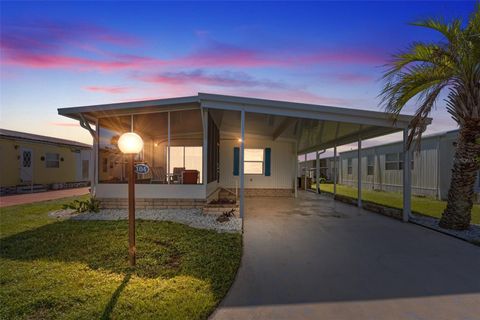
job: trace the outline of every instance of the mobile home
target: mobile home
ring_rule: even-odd
[[[0,129],[0,174],[1,194],[19,193],[37,191],[44,191],[50,189],[59,189],[84,186],[88,185],[93,173],[91,165],[92,146],[74,141],[9,130]]]
[[[394,124],[384,113],[319,105],[200,93],[196,96],[66,108],[59,109],[59,114],[78,120],[83,128],[89,131],[94,139],[95,167],[92,190],[105,208],[127,206],[126,161],[116,145],[119,138],[125,132],[135,132],[141,136],[144,142],[143,151],[136,156],[136,161],[145,163],[151,168],[149,173],[136,175],[136,186],[137,206],[158,208],[192,206],[201,208],[224,191],[238,194],[241,216],[243,211],[243,198],[251,196],[296,196],[298,155],[356,141],[360,137],[365,139],[406,130],[412,116],[400,115]]]
[[[411,168],[412,194],[433,197],[446,200],[449,189],[455,149],[454,144],[458,134],[458,130],[429,135],[422,138],[420,151],[412,151]],[[361,178],[363,189],[380,190],[396,192],[402,192],[403,182],[403,141],[388,143],[362,149]],[[338,181],[342,184],[358,187],[358,153],[356,149],[340,153]],[[320,177],[330,177],[333,172],[333,166],[327,166],[327,163],[333,163],[333,157],[322,159],[324,167]],[[316,164],[315,160],[307,162],[307,172],[314,172]],[[474,189],[478,199],[480,192],[480,171]],[[305,170],[303,161],[299,166],[299,170]]]

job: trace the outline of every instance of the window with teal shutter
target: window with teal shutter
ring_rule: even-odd
[[[271,176],[271,148],[265,148],[265,176]]]
[[[238,176],[239,174],[239,147],[234,147],[233,162],[234,160],[233,167],[233,174],[234,176]]]

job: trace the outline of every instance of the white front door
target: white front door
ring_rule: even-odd
[[[33,153],[31,149],[24,148],[20,148],[20,178],[22,183],[31,182],[32,182],[33,176]]]

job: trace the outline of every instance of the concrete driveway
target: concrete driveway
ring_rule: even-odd
[[[411,224],[401,222],[338,202],[326,197],[304,192],[296,199],[247,199],[243,259],[235,282],[227,296],[213,315],[212,319],[393,319],[404,319],[467,320],[480,319],[480,248],[457,239]]]

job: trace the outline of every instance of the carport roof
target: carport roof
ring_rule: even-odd
[[[57,109],[60,115],[80,120],[82,116],[87,120],[93,123],[100,117],[118,115],[198,108],[215,110],[211,113],[216,114],[215,121],[224,131],[237,131],[237,121],[230,121],[230,125],[221,119],[233,119],[232,115],[243,110],[252,117],[256,117],[257,121],[246,122],[246,133],[253,132],[260,135],[271,135],[274,140],[280,137],[293,139],[297,140],[297,151],[301,153],[327,148],[356,141],[359,137],[367,139],[407,129],[413,116],[399,115],[394,122],[385,112],[380,112],[330,106],[233,96],[204,93],[198,93],[198,95],[184,97],[108,104],[63,108]]]

